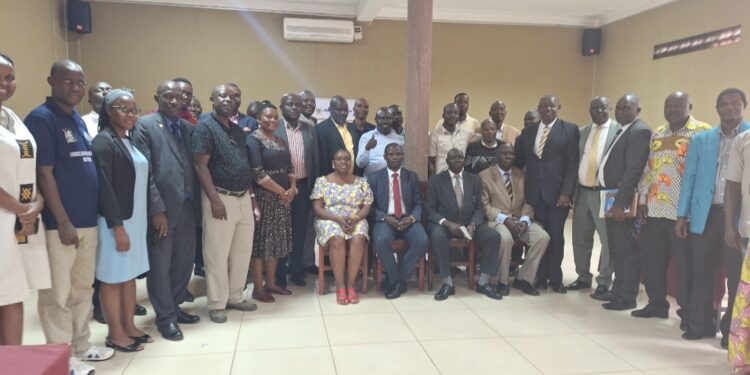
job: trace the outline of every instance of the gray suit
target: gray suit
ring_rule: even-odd
[[[302,134],[304,153],[304,161],[307,178],[296,181],[299,192],[291,204],[292,226],[292,252],[289,259],[289,274],[302,274],[305,265],[314,264],[314,232],[307,229],[312,227],[312,215],[310,195],[319,172],[318,142],[315,128],[307,122],[302,121],[302,115],[297,123]],[[275,134],[288,144],[288,140],[286,128],[288,122],[280,116]],[[286,262],[281,261],[277,271],[277,278],[284,281],[287,273]],[[307,246],[308,241],[307,237],[311,237]]]
[[[594,242],[593,238],[595,230],[598,235],[601,243],[601,250],[598,269],[599,274],[596,278],[597,284],[608,287],[612,284],[613,265],[609,253],[609,247],[605,220],[599,217],[600,201],[599,191],[580,185],[580,175],[579,184],[574,201],[572,228],[572,237],[574,257],[578,279],[583,282],[591,283],[593,275],[590,271],[591,256]],[[589,125],[580,129],[579,149],[579,165],[583,160],[586,146],[593,124]],[[612,119],[606,134],[605,144],[602,151],[609,150],[617,132],[622,127]]]
[[[183,119],[179,119],[179,139],[175,135],[167,122],[159,111],[139,118],[131,138],[149,154],[155,183],[159,193],[149,200],[149,216],[166,211],[168,229],[166,237],[158,237],[150,226],[148,240],[150,270],[147,281],[148,293],[157,315],[156,322],[157,327],[176,322],[179,303],[183,302],[190,277],[195,255],[195,235],[196,215],[199,210],[197,181],[190,151],[190,142],[193,126]]]

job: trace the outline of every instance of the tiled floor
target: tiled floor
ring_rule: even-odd
[[[729,374],[725,352],[719,348],[718,338],[687,342],[680,338],[679,322],[673,312],[669,321],[631,318],[628,312],[607,312],[585,292],[570,292],[564,295],[545,293],[538,297],[528,297],[515,290],[502,301],[493,301],[468,290],[462,279],[457,283],[456,296],[442,302],[433,301],[431,292],[416,292],[416,284],[401,298],[389,302],[371,288],[358,305],[337,306],[333,292],[319,297],[313,286],[312,278],[308,276],[308,288],[293,288],[293,296],[278,297],[275,304],[259,304],[259,311],[249,313],[230,311],[227,324],[210,323],[205,305],[205,285],[203,279],[193,279],[191,288],[199,297],[196,302],[184,305],[185,310],[201,315],[201,324],[181,326],[186,338],[181,342],[169,342],[160,337],[154,326],[154,316],[145,291],[145,283],[139,283],[139,299],[149,310],[149,316],[136,319],[140,326],[155,337],[156,341],[137,354],[117,353],[113,359],[96,365],[96,375],[284,374],[472,374],[585,374],[712,375]],[[33,297],[26,305],[25,344],[44,343]],[[575,279],[571,248],[566,248],[564,271],[567,284]],[[92,321],[92,341],[101,345],[106,334],[106,327]],[[641,292],[640,306],[645,303],[645,292]]]

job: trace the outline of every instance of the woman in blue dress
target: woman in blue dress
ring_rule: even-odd
[[[92,142],[92,149],[99,178],[99,204],[98,241],[96,267],[96,279],[101,281],[100,296],[108,327],[107,346],[119,351],[130,352],[143,350],[142,344],[154,341],[151,337],[135,327],[134,318],[136,303],[135,278],[149,269],[146,238],[147,226],[147,196],[150,184],[149,166],[147,158],[129,139],[129,131],[134,127],[139,111],[132,93],[126,90],[116,89],[106,95],[99,121],[100,131]]]

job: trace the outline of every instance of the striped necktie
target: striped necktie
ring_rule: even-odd
[[[537,147],[537,154],[540,159],[542,158],[545,145],[547,141],[549,133],[550,126],[549,125],[545,125]]]
[[[511,180],[510,172],[506,171],[504,171],[505,183],[505,187],[508,195],[511,202],[513,201],[513,190]]]

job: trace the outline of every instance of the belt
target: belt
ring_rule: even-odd
[[[219,187],[215,187],[216,191],[221,194],[229,196],[237,197],[241,197],[245,195],[247,192],[247,190],[241,191],[233,191],[225,189]]]
[[[724,208],[724,204],[712,204],[710,208],[714,209],[718,209],[723,210]]]
[[[579,187],[587,190],[596,191],[600,191],[605,189],[604,187],[598,186],[594,187],[590,187],[579,184]]]

